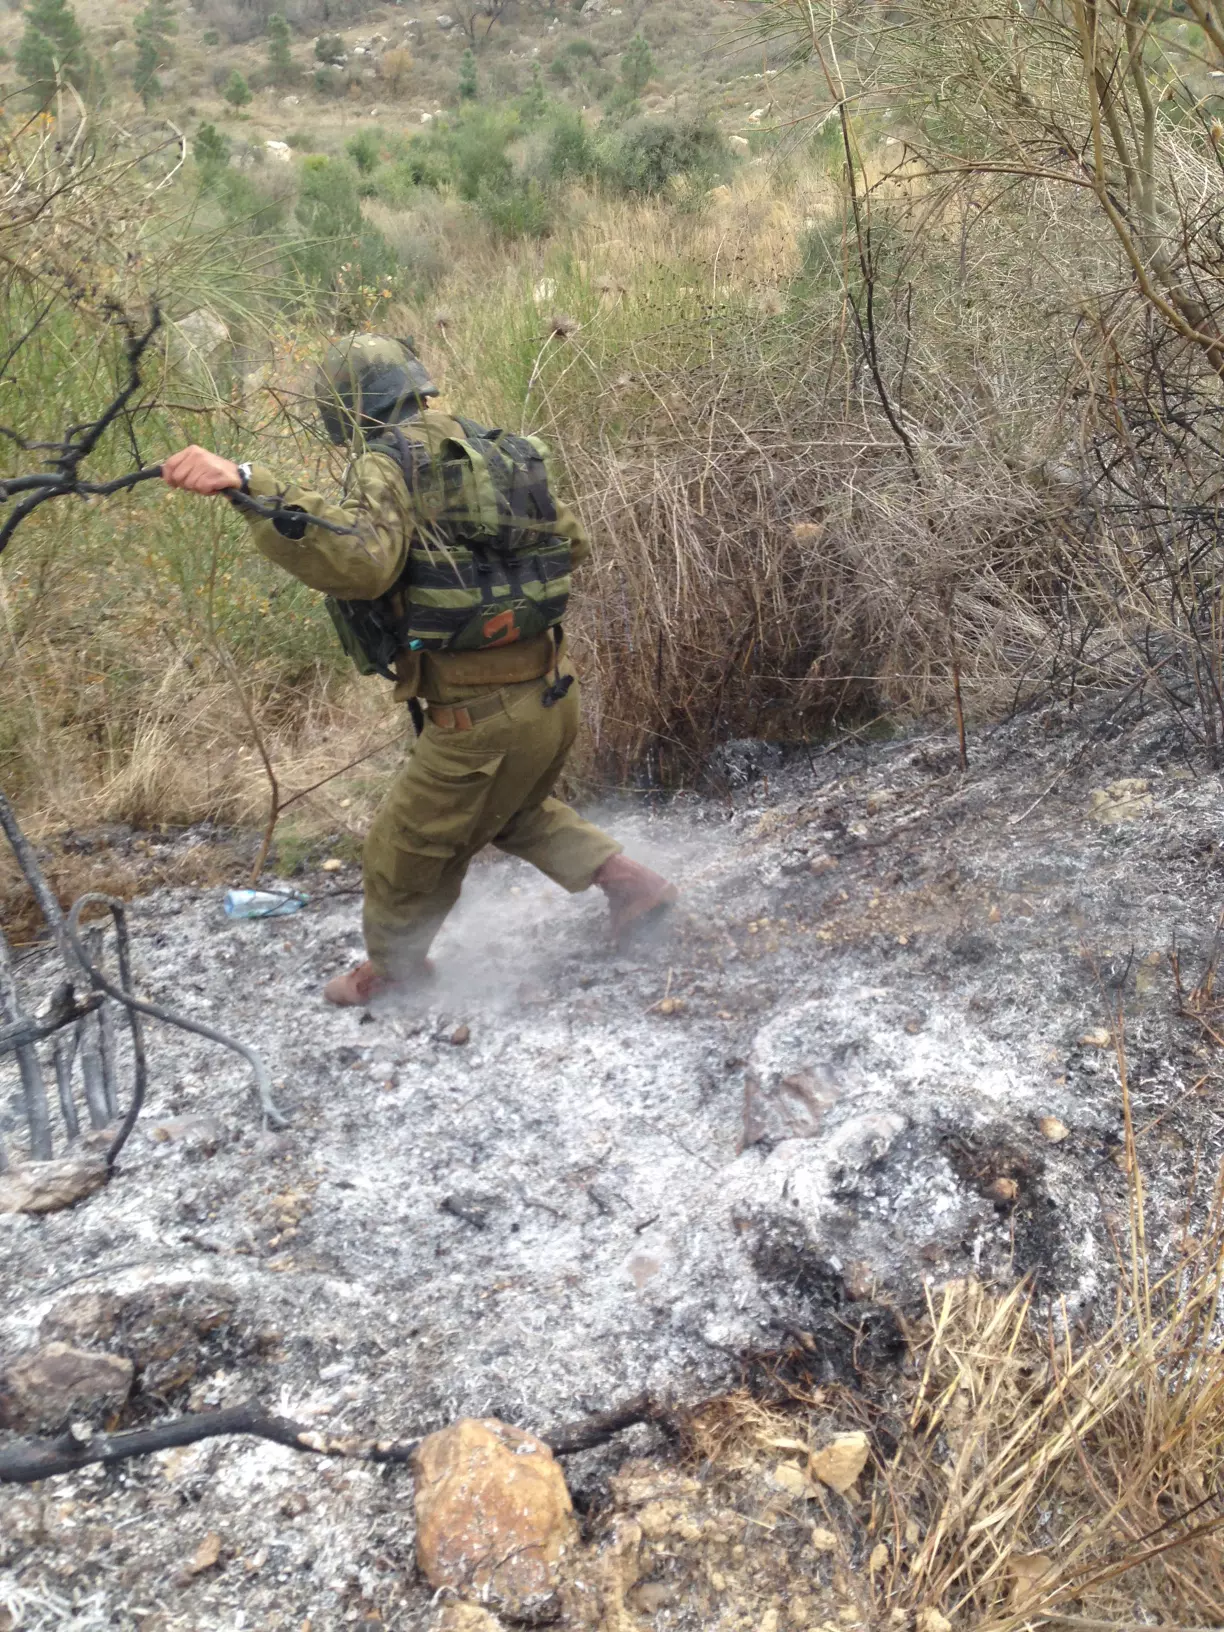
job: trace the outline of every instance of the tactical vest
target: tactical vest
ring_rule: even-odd
[[[403,573],[389,591],[375,601],[344,601],[329,597],[326,604],[342,643],[361,673],[379,673],[394,679],[393,662],[399,650],[488,650],[538,636],[562,622],[571,588],[571,542],[549,530],[558,513],[549,489],[544,446],[537,438],[516,436],[459,419],[463,438],[447,438],[435,455],[394,425],[371,446],[394,456],[411,495],[414,534]]]

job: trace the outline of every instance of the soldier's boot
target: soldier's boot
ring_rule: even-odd
[[[620,945],[632,930],[648,918],[659,915],[678,899],[679,891],[676,886],[652,870],[622,854],[616,854],[603,863],[594,875],[593,881],[607,896],[611,913],[612,938]]]
[[[399,994],[406,995],[435,974],[431,960],[423,959],[411,971],[393,977],[381,973],[367,960],[346,973],[332,978],[323,988],[323,995],[326,1001],[336,1006],[365,1006],[380,997]]]

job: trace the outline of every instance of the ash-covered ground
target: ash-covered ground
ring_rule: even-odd
[[[294,918],[229,921],[219,891],[163,890],[131,906],[139,991],[241,1036],[267,1060],[289,1130],[261,1129],[248,1067],[211,1043],[152,1025],[150,1102],[110,1186],[67,1213],[0,1217],[0,1360],[56,1335],[122,1348],[132,1309],[165,1310],[159,1358],[141,1357],[126,1423],[256,1396],[287,1415],[330,1429],[405,1438],[465,1415],[492,1415],[538,1430],[648,1390],[666,1400],[696,1400],[737,1380],[744,1355],[806,1340],[816,1375],[887,1363],[895,1329],[876,1306],[914,1307],[926,1281],[1029,1273],[1085,1315],[1111,1284],[1115,1236],[1128,1204],[1114,1011],[1123,1010],[1127,1075],[1149,1183],[1147,1230],[1157,1255],[1176,1252],[1193,1182],[1219,1167],[1222,1101],[1196,1026],[1175,1016],[1172,952],[1188,990],[1209,965],[1219,916],[1222,781],[1197,763],[1166,715],[1119,717],[1114,704],[1092,717],[1031,716],[975,738],[968,776],[946,734],[791,753],[739,744],[724,751],[725,795],[596,813],[638,855],[683,883],[684,901],[654,940],[625,955],[607,947],[601,897],[570,898],[521,864],[498,857],[477,866],[436,950],[440,979],[414,1004],[337,1013],[320,1000],[321,983],[361,952],[355,871],[306,877],[312,904]],[[213,1628],[428,1624],[428,1593],[413,1580],[409,1475],[321,1462],[263,1444],[226,1440],[0,1494],[0,1598],[14,1626]],[[579,1497],[596,1501],[612,1451],[569,1466]],[[9,1151],[21,1145],[16,1078],[0,1077]],[[51,986],[51,959],[24,963],[30,996]],[[218,1561],[192,1571],[197,1546],[215,1534]],[[223,1318],[191,1324],[192,1299],[219,1305]]]

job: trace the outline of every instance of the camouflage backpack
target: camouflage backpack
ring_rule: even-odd
[[[341,640],[361,672],[394,677],[393,660],[400,649],[478,651],[532,638],[561,623],[571,589],[571,542],[549,530],[558,514],[549,490],[543,442],[459,420],[463,438],[446,438],[436,455],[392,424],[371,446],[394,455],[413,500],[415,533],[405,569],[392,589],[375,601],[328,600],[327,605]]]

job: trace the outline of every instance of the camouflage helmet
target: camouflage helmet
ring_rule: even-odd
[[[373,335],[353,334],[331,344],[317,374],[315,396],[326,432],[334,444],[348,443],[357,432],[395,423],[417,411],[424,399],[438,394],[438,389],[416,354],[412,341]]]

